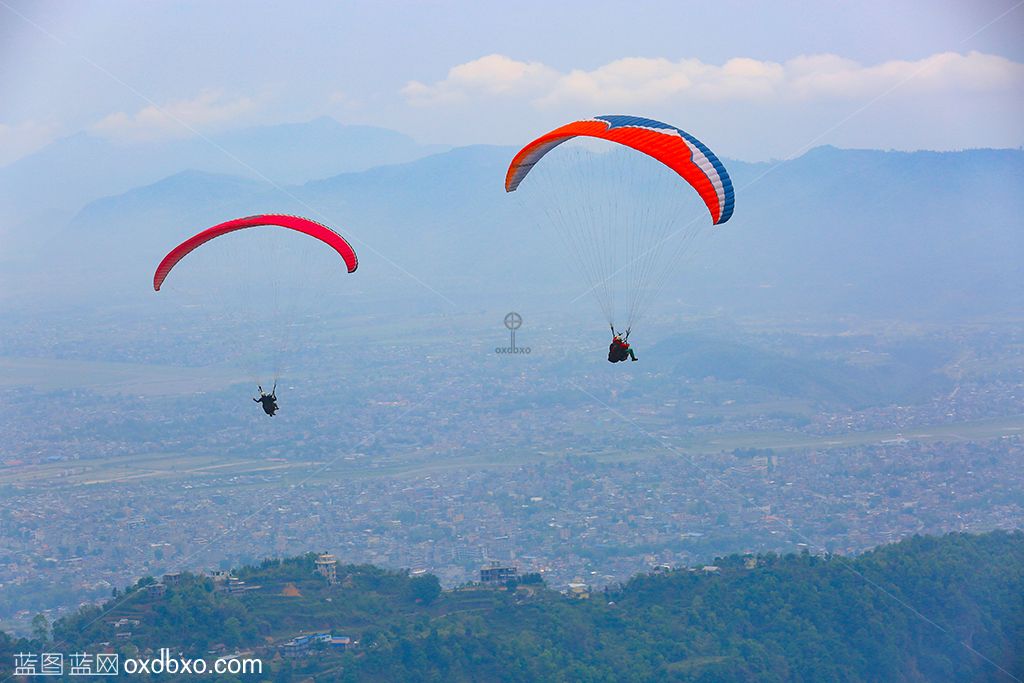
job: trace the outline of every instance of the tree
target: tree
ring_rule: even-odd
[[[39,613],[32,619],[32,632],[35,639],[42,642],[48,642],[50,638],[50,625],[44,614]]]
[[[409,587],[410,593],[414,600],[429,604],[438,598],[441,593],[441,587],[439,581],[436,576],[428,574],[423,576],[413,578],[409,580]]]

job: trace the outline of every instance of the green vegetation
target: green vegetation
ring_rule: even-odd
[[[209,577],[183,575],[160,593],[146,578],[104,606],[87,608],[52,625],[52,642],[46,643],[46,623],[39,623],[33,641],[16,641],[0,633],[0,667],[9,667],[16,651],[98,651],[100,642],[110,642],[127,655],[168,646],[196,656],[247,649],[265,660],[262,680],[485,681],[879,681],[1008,681],[1024,672],[1024,533],[998,531],[982,535],[950,534],[940,538],[916,537],[855,557],[796,555],[732,556],[715,559],[715,566],[639,575],[616,589],[595,592],[589,600],[573,600],[547,588],[533,576],[516,587],[485,589],[472,586],[442,593],[435,577],[385,571],[371,566],[339,566],[334,586],[315,572],[313,555],[239,569],[234,592],[220,591]],[[280,644],[296,635],[326,631],[360,641],[348,652],[320,646],[303,658],[280,658]]]

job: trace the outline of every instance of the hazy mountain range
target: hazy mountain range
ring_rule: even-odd
[[[76,279],[76,295],[145,292],[153,267],[164,251],[189,233],[231,217],[269,211],[304,214],[338,227],[360,251],[359,288],[370,296],[404,296],[459,305],[484,305],[497,296],[557,307],[568,304],[584,287],[568,267],[560,244],[541,226],[526,222],[516,200],[505,194],[502,183],[513,148],[474,145],[435,153],[395,132],[320,119],[304,124],[253,129],[221,138],[121,148],[84,135],[74,136],[0,170],[0,196],[6,217],[4,257],[18,281],[5,284],[8,292],[51,296],[55,269],[69,279],[102,269],[103,278]],[[955,319],[1019,313],[1024,302],[1022,217],[1024,208],[1024,150],[907,153],[818,147],[791,161],[754,163],[725,160],[736,187],[737,213],[667,288],[659,303],[665,309],[827,317],[847,315]],[[52,210],[29,218],[32,207]]]
[[[222,134],[187,139],[117,142],[84,131],[56,141],[37,152],[0,168],[0,215],[6,227],[29,221],[71,215],[89,201],[131,190],[185,170],[232,174],[281,184],[298,183],[343,172],[363,170],[379,165],[406,162],[446,148],[419,144],[399,132],[368,126],[343,125],[327,116],[309,122],[253,127]]]

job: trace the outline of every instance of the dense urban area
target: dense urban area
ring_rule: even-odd
[[[272,424],[249,403],[247,385],[218,379],[216,370],[190,369],[172,377],[160,357],[126,358],[116,344],[138,349],[129,334],[85,361],[96,338],[72,339],[56,334],[36,349],[47,358],[34,376],[6,378],[0,477],[0,588],[0,617],[8,629],[23,630],[40,610],[51,618],[146,576],[184,570],[209,571],[312,551],[329,552],[344,561],[434,573],[447,588],[478,579],[481,567],[494,560],[543,577],[556,590],[581,582],[597,587],[616,584],[650,568],[708,562],[720,553],[798,550],[849,554],[919,533],[1019,528],[1024,522],[1024,396],[1019,339],[982,328],[949,335],[920,333],[921,347],[951,349],[912,382],[922,390],[904,404],[879,396],[809,406],[775,386],[688,372],[674,366],[634,368],[609,391],[602,367],[544,352],[545,330],[537,328],[531,358],[499,358],[487,345],[504,343],[500,326],[463,347],[460,363],[408,339],[381,345],[365,370],[347,360],[320,377],[304,375],[282,394],[283,411]],[[813,344],[805,334],[747,331],[751,349],[814,348],[819,356],[835,355],[836,334]],[[843,362],[855,369],[867,351],[843,341]],[[91,363],[103,363],[104,376],[116,377],[116,387],[90,382]],[[13,333],[4,352],[25,362],[29,349]],[[63,372],[84,378],[78,388],[68,381],[48,386],[45,378]],[[680,375],[650,391],[644,373]],[[188,394],[189,373],[211,387],[199,396]],[[869,336],[876,356],[893,341]]]

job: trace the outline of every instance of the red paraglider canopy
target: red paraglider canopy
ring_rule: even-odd
[[[306,234],[325,243],[337,251],[346,264],[348,272],[354,272],[358,266],[358,259],[353,249],[345,239],[328,227],[317,222],[297,216],[278,214],[263,214],[231,220],[204,230],[183,242],[168,253],[159,264],[154,276],[153,285],[157,292],[170,272],[186,255],[207,242],[228,233],[243,229],[260,226],[278,226]]]

